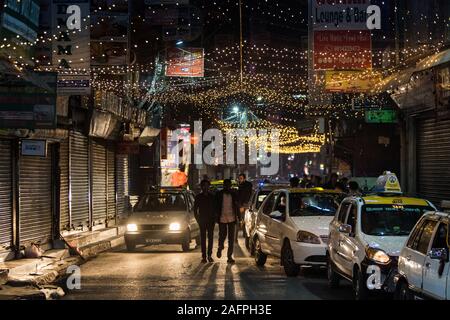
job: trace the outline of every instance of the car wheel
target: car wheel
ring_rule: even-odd
[[[328,284],[329,288],[334,289],[338,288],[340,283],[340,275],[335,272],[329,257],[328,256],[327,267],[327,272]]]
[[[190,231],[188,231],[182,244],[182,248],[183,252],[186,252],[190,250],[191,236]]]
[[[136,243],[132,241],[126,241],[126,245],[127,251],[131,252],[135,250],[136,246]]]
[[[295,263],[293,254],[289,241],[286,241],[282,249],[281,256],[282,262],[285,272],[288,277],[297,277],[300,271],[300,267],[299,265]]]
[[[401,281],[397,287],[395,293],[395,299],[398,300],[413,300],[413,297],[410,290],[407,282],[405,281]]]
[[[355,300],[367,300],[369,296],[369,291],[368,289],[362,273],[358,268],[354,274],[354,278],[353,280],[354,288]]]
[[[261,245],[261,244],[258,238],[256,238],[255,243],[255,259],[256,265],[260,266],[264,266],[266,262],[267,258],[267,256],[266,254],[262,252]]]

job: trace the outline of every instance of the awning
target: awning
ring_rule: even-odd
[[[158,129],[146,126],[139,138],[139,144],[148,146],[152,146],[155,141],[160,133],[161,129]]]
[[[450,49],[448,49],[428,57],[419,61],[416,66],[405,69],[391,75],[381,80],[374,90],[375,93],[383,92],[396,89],[409,83],[412,77],[415,73],[423,71],[428,69],[433,68],[439,65],[450,62]]]

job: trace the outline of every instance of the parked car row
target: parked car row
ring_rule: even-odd
[[[257,265],[263,266],[268,256],[279,257],[287,276],[293,277],[298,275],[301,266],[327,267],[327,275],[330,288],[335,288],[344,280],[352,283],[356,299],[365,299],[376,291],[395,295],[399,299],[426,298],[447,299],[450,288],[449,275],[449,214],[441,213],[427,200],[403,196],[397,177],[389,171],[379,178],[374,194],[364,196],[348,197],[335,191],[318,188],[311,189],[279,188],[266,187],[256,190],[252,200],[252,206],[245,214],[245,228],[246,244]]]

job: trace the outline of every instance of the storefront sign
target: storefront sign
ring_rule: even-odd
[[[395,111],[396,110],[369,110],[365,112],[365,119],[366,123],[380,123],[378,124],[386,123],[384,124],[391,123],[397,123],[397,115]]]
[[[53,34],[56,35],[55,39],[52,43],[52,53],[53,67],[67,70],[66,74],[70,74],[70,76],[59,75],[58,80],[58,95],[90,95],[89,73],[90,65],[90,51],[89,47],[90,37],[90,5],[88,0],[53,0],[52,21]],[[68,28],[67,21],[71,15],[67,10],[68,6],[77,5],[81,11],[81,29],[75,32]]]
[[[367,30],[367,23],[368,17],[367,10],[370,5],[370,0],[345,1],[339,0],[313,0],[313,9],[312,7],[314,30]]]
[[[347,70],[370,69],[372,66],[371,41],[371,36],[370,31],[316,31],[314,34],[314,69],[318,70],[322,69],[342,69]]]
[[[46,140],[22,140],[21,143],[21,155],[24,156],[29,156],[46,157],[47,155],[47,144]]]
[[[325,90],[329,92],[350,93],[366,93],[373,89],[375,85],[381,80],[381,77],[377,75],[367,74],[361,71],[326,71],[325,75],[326,79]]]
[[[204,50],[201,48],[174,48],[168,50],[166,60],[167,58],[167,63],[166,76],[171,77],[204,77]]]

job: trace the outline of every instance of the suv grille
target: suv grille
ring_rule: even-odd
[[[167,230],[169,229],[169,225],[139,225],[138,228],[140,230],[146,231],[163,230]]]

